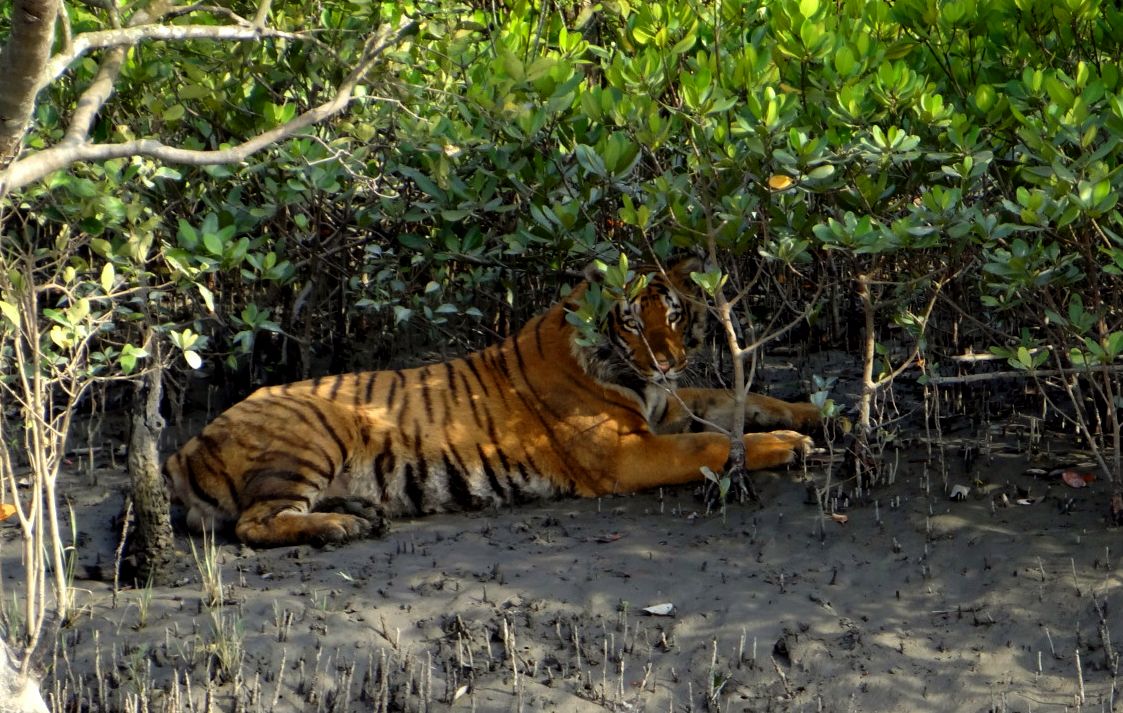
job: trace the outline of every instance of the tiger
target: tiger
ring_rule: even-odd
[[[627,493],[703,480],[703,467],[719,473],[730,455],[730,438],[716,429],[733,423],[734,394],[720,389],[675,387],[705,336],[706,302],[690,275],[702,269],[699,259],[687,258],[653,271],[637,294],[614,298],[597,340],[579,339],[579,330],[567,320],[589,288],[588,279],[504,341],[458,359],[414,368],[344,374],[261,388],[223,412],[165,461],[164,472],[173,500],[185,506],[190,530],[230,528],[241,542],[253,547],[340,543],[387,532],[387,518],[503,506],[562,496],[593,497]],[[745,469],[758,470],[789,465],[811,449],[811,438],[792,429],[812,429],[820,423],[820,409],[811,403],[793,403],[749,393],[744,405],[746,425],[785,429],[744,434]]]

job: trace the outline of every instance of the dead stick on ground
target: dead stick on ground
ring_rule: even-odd
[[[775,670],[779,677],[789,699],[794,698],[794,693],[787,679],[787,677],[774,657],[770,657]]]
[[[114,561],[114,570],[112,600],[112,607],[116,609],[119,590],[119,582],[120,568],[126,543],[128,529],[132,514],[132,498],[127,496],[125,510],[121,526],[121,533],[119,542],[115,552]]]

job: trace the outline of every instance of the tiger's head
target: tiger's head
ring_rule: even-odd
[[[595,378],[642,391],[642,382],[673,386],[686,370],[690,356],[702,343],[704,337],[706,310],[700,291],[690,277],[690,273],[702,270],[701,262],[694,257],[678,261],[664,268],[645,266],[635,269],[635,274],[648,276],[646,285],[633,295],[616,299],[610,304],[603,331],[598,342],[590,348],[582,349],[582,361],[588,373]],[[589,271],[589,282],[596,282],[600,276]]]

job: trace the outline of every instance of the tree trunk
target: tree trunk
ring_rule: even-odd
[[[0,77],[4,78],[0,90],[0,169],[4,168],[18,155],[24,133],[33,113],[43,71],[50,57],[59,0],[15,0],[12,10],[10,37],[0,56]]]
[[[138,583],[164,584],[163,579],[170,578],[169,564],[173,554],[173,537],[171,525],[169,500],[163,480],[158,449],[158,443],[165,423],[159,411],[162,392],[162,368],[158,357],[152,360],[152,370],[135,386],[128,459],[128,466],[133,486],[133,498],[136,526],[130,545],[130,556]]]

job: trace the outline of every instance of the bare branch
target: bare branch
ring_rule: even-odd
[[[288,138],[343,111],[350,102],[355,88],[385,50],[415,28],[414,21],[403,20],[397,27],[385,26],[367,41],[360,61],[338,88],[334,97],[287,122],[237,145],[217,150],[193,150],[170,146],[157,139],[146,139],[110,144],[80,143],[76,141],[64,142],[16,162],[0,173],[0,197],[43,178],[74,163],[97,161],[134,156],[143,156],[169,163],[191,165],[235,164],[243,161],[253,154]]]
[[[300,35],[245,24],[227,25],[182,25],[147,24],[136,26],[83,33],[76,36],[67,52],[57,54],[50,59],[41,79],[40,88],[55,80],[76,60],[93,50],[136,46],[145,41],[177,41],[206,40],[218,42],[245,41],[259,41],[266,38],[302,39]]]
[[[1066,368],[1002,371],[953,376],[928,375],[928,383],[940,386],[954,384],[964,384],[1000,380],[1031,378],[1037,379],[1051,377],[1075,375],[1087,375],[1091,372],[1088,367],[1066,367]],[[1112,374],[1123,373],[1123,365],[1097,366],[1097,370]]]
[[[60,145],[76,145],[86,140],[98,113],[112,94],[125,57],[125,49],[115,49],[106,55],[94,79],[84,92],[78,102],[69,126]]]

